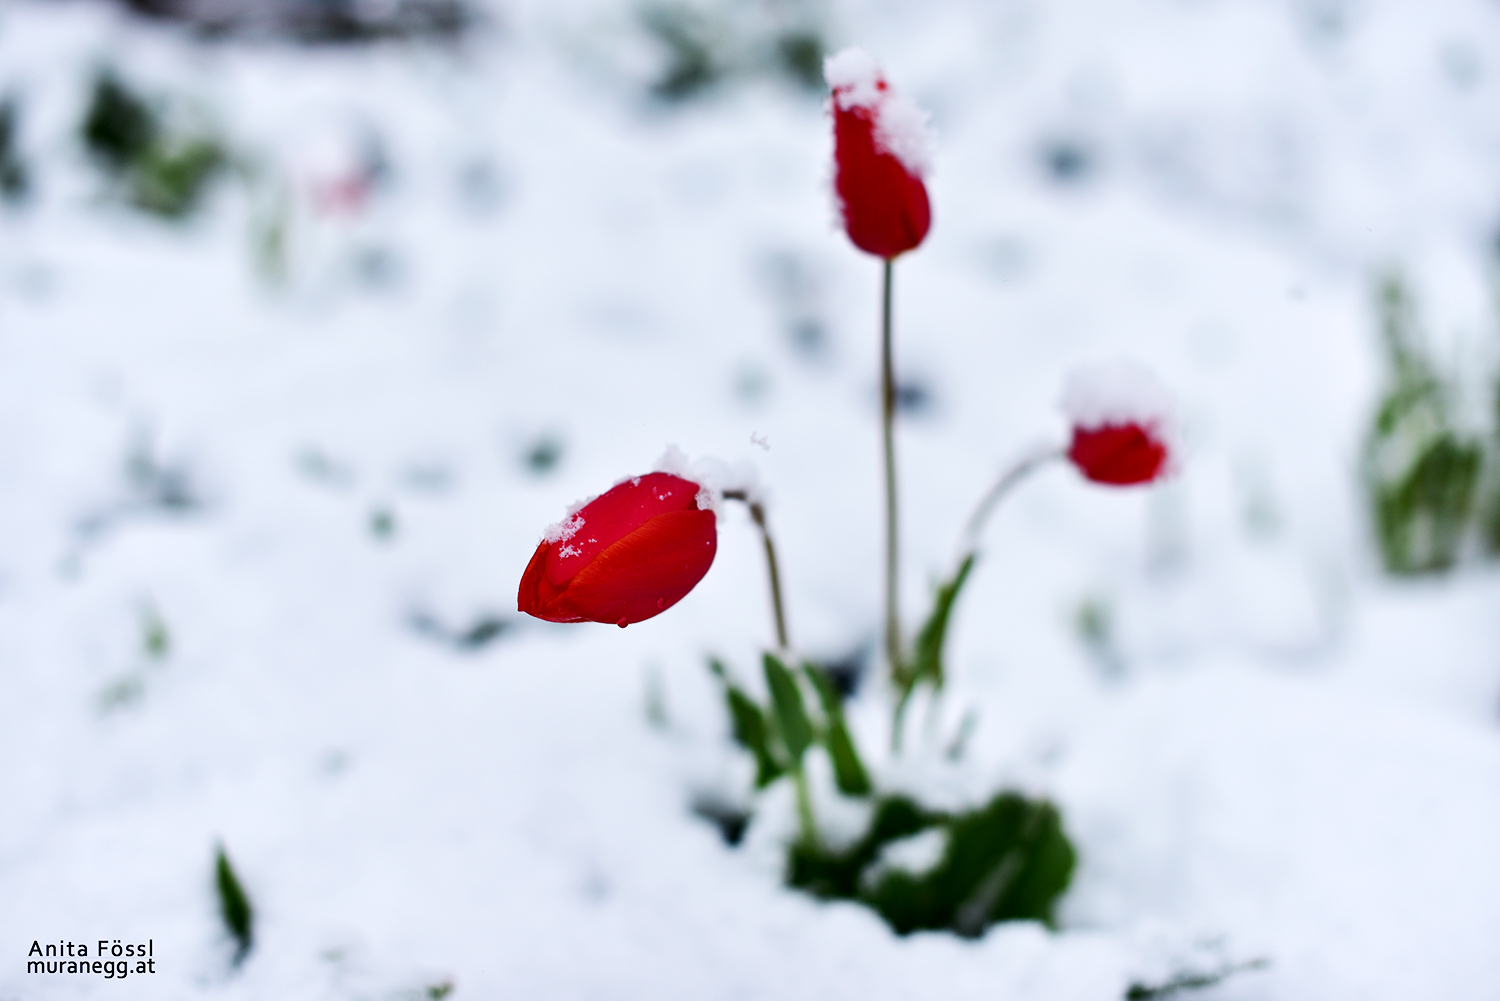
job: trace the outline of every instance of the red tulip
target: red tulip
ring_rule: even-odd
[[[1132,485],[1148,483],[1158,478],[1167,468],[1168,449],[1151,427],[1134,423],[1108,424],[1092,429],[1074,427],[1068,457],[1085,477],[1095,482],[1113,485]]]
[[[624,626],[653,617],[680,601],[707,573],[717,550],[715,511],[699,508],[699,484],[667,473],[654,472],[619,483],[548,530],[522,576],[518,597],[518,610],[552,622],[596,621]]]
[[[1173,453],[1171,443],[1171,408],[1165,394],[1147,372],[1127,362],[1118,362],[1077,371],[1070,379],[1062,403],[1073,424],[1071,442],[1066,456],[1085,477],[1091,481],[1112,485],[1137,485],[1151,482],[1168,473]]]
[[[832,90],[835,143],[835,187],[847,233],[854,244],[866,252],[889,260],[918,246],[926,236],[931,222],[930,204],[922,178],[925,168],[927,136],[926,117],[916,106],[892,93],[874,60],[859,49],[848,49],[825,61],[825,76]]]

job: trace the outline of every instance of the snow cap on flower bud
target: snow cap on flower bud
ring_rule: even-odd
[[[1152,482],[1169,473],[1177,452],[1171,399],[1149,372],[1132,363],[1121,360],[1078,369],[1067,379],[1061,405],[1073,428],[1067,456],[1077,469],[1090,481],[1113,485],[1134,485]]]
[[[656,616],[682,599],[708,572],[718,548],[716,517],[702,484],[663,471],[625,479],[608,491],[570,510],[564,520],[549,527],[521,578],[517,609],[533,616],[555,622],[596,621],[624,626]]]
[[[931,211],[923,179],[929,168],[930,137],[927,114],[907,99],[893,93],[875,60],[861,49],[850,48],[826,59],[824,69],[831,96],[835,141],[835,188],[847,234],[859,249],[888,260],[919,246],[930,228]]]
[[[710,509],[722,517],[724,496],[727,492],[748,503],[760,503],[764,499],[756,468],[748,462],[740,461],[732,464],[707,456],[692,460],[675,445],[669,445],[655,466],[655,471],[672,474],[700,485],[698,503],[701,508]]]

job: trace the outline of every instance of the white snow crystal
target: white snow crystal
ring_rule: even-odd
[[[890,152],[913,174],[921,177],[930,172],[931,132],[928,113],[904,96],[887,92],[886,98],[877,111],[875,139],[878,147]]]
[[[1067,379],[1060,404],[1071,424],[1086,430],[1109,425],[1137,424],[1165,434],[1171,430],[1173,410],[1170,396],[1147,370],[1134,363],[1122,359],[1078,368]]]
[[[907,98],[896,94],[887,87],[882,90],[883,76],[876,61],[861,49],[852,46],[825,60],[825,78],[833,92],[833,98],[839,109],[868,108],[874,115],[876,147],[893,155],[913,174],[924,177],[930,170],[931,131],[928,113]]]
[[[883,79],[878,63],[868,53],[857,47],[849,47],[825,59],[824,67],[825,79],[834,93],[840,109],[847,110],[857,107],[876,108],[882,96],[879,86]]]
[[[691,472],[691,463],[687,455],[675,444],[669,444],[664,452],[655,465],[654,470],[687,479],[692,479]]]
[[[564,542],[572,538],[585,523],[585,519],[576,513],[586,502],[582,502],[570,508],[568,515],[560,521],[548,526],[544,533],[543,542],[552,543]],[[565,551],[563,555],[568,555]]]
[[[712,510],[721,518],[723,513],[723,496],[726,491],[742,492],[750,502],[758,502],[763,500],[755,467],[743,461],[731,465],[715,458],[703,457],[693,462],[676,445],[669,445],[655,466],[655,470],[683,478],[700,485],[696,506],[701,510]]]

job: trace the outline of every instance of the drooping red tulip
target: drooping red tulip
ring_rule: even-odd
[[[1172,465],[1171,403],[1150,374],[1128,362],[1117,362],[1076,371],[1069,380],[1062,404],[1072,423],[1072,438],[1066,455],[1083,476],[1094,482],[1120,486],[1150,483],[1166,474]]]
[[[920,245],[930,228],[931,212],[923,177],[927,169],[927,127],[926,114],[909,101],[892,92],[874,60],[860,49],[850,48],[825,61],[825,77],[830,87],[835,139],[835,187],[846,231],[853,243],[863,251],[889,260]]]
[[[1167,467],[1168,449],[1149,426],[1128,423],[1118,425],[1108,424],[1092,429],[1075,427],[1068,454],[1069,458],[1085,477],[1095,482],[1113,485],[1132,485],[1148,483],[1158,478]]]
[[[715,512],[699,507],[700,485],[669,473],[655,472],[621,482],[548,530],[522,576],[518,596],[519,611],[553,622],[595,621],[623,626],[653,617],[680,601],[705,575],[713,562],[717,545]]]

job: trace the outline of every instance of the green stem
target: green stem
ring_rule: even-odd
[[[897,399],[893,365],[892,308],[893,260],[885,259],[883,274],[882,345],[882,412],[885,488],[886,537],[885,598],[885,642],[888,665],[893,674],[899,671],[903,658],[898,597],[899,541],[898,522],[894,423]]]
[[[952,606],[978,555],[980,538],[987,521],[1000,502],[1017,486],[1043,465],[1062,457],[1065,453],[1053,445],[1034,448],[1000,476],[981,500],[970,517],[960,540],[955,569],[939,589],[932,615],[916,640],[913,660],[907,671],[896,675],[897,699],[892,718],[891,744],[892,754],[899,755],[901,751],[906,708],[917,684],[925,679],[932,687],[933,697],[928,706],[927,729],[930,734],[937,719],[939,693],[942,687],[941,652]],[[939,672],[928,677],[925,672],[935,671]]]
[[[1065,453],[1061,450],[1049,446],[1036,449],[1024,457],[1001,476],[982,499],[968,520],[960,543],[959,562],[978,550],[979,540],[985,524],[996,506],[1017,485],[1038,468],[1052,461],[1062,458]]]
[[[778,648],[784,652],[790,647],[784,611],[775,546],[767,523],[763,505],[758,501],[751,500],[747,493],[741,490],[731,490],[723,493],[726,500],[737,500],[746,504],[752,519],[761,531],[766,557]]]
[[[820,845],[813,812],[810,791],[802,764],[798,762],[791,769],[796,792],[797,809],[802,842],[806,848],[815,849]]]

